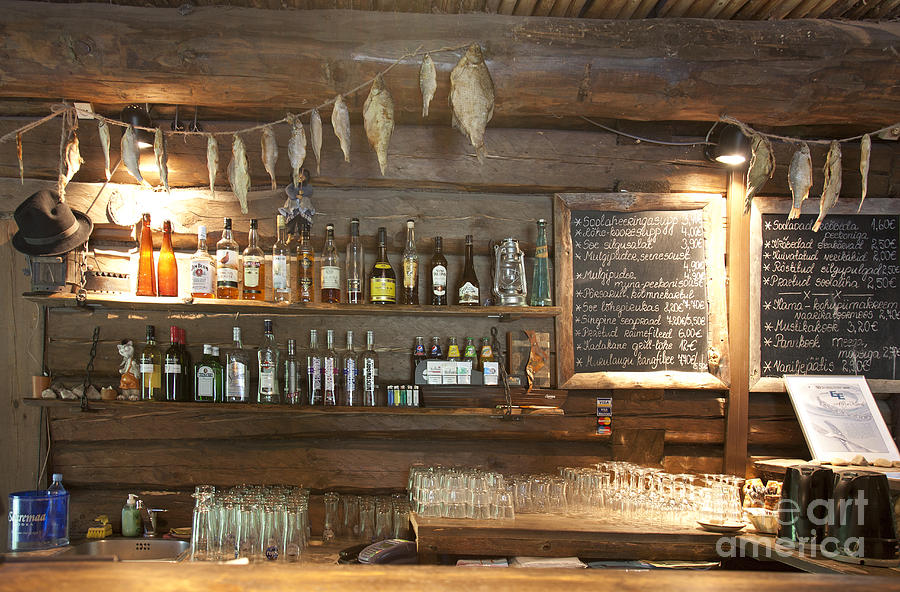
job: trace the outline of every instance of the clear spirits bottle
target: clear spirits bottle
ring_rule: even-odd
[[[283,215],[278,215],[276,219],[276,230],[277,234],[276,241],[273,246],[272,269],[272,275],[274,299],[275,302],[291,302],[289,250],[286,242],[285,229],[285,221]]]
[[[355,218],[351,220],[350,233],[350,240],[347,246],[346,253],[346,270],[345,277],[346,299],[347,303],[352,304],[361,304],[365,302],[363,290],[363,279],[364,275],[363,264],[363,249],[359,237],[359,219]]]
[[[402,287],[400,293],[400,304],[413,305],[419,305],[419,297],[418,256],[415,244],[415,239],[414,220],[411,219],[407,221],[407,236],[402,261]]]
[[[326,238],[322,253],[320,267],[320,280],[321,302],[326,303],[339,303],[341,300],[341,285],[339,260],[334,240],[334,225],[329,223],[326,227]]]
[[[248,240],[248,245],[245,249],[242,256],[243,274],[243,299],[250,300],[265,301],[266,266],[264,253],[258,246],[258,223],[257,219],[251,219]]]
[[[265,404],[277,404],[281,402],[278,374],[280,353],[273,332],[273,322],[269,319],[264,319],[264,333],[263,342],[258,350],[258,403]]]
[[[215,298],[216,280],[216,262],[208,252],[207,239],[207,228],[204,224],[198,227],[198,248],[191,258],[191,297],[196,298]]]
[[[547,233],[546,228],[547,222],[543,219],[537,220],[538,236],[536,246],[532,285],[530,301],[530,306],[552,306],[552,301],[550,291],[550,265],[548,253]]]
[[[359,365],[362,375],[361,385],[362,391],[362,405],[372,407],[378,405],[378,356],[374,348],[374,332],[370,330],[367,333],[367,346],[365,352],[361,354]]]
[[[310,346],[306,356],[307,378],[307,391],[309,396],[308,400],[310,405],[323,405],[322,386],[322,353],[319,348],[317,337],[317,330],[311,328],[310,333]]]
[[[156,342],[155,329],[154,325],[146,325],[146,347],[141,351],[139,364],[141,387],[141,400],[163,400],[162,383],[162,356]]]
[[[359,382],[359,358],[353,348],[353,331],[348,329],[346,338],[347,340],[347,348],[341,357],[342,383],[342,397],[341,404],[347,406],[361,406]]]
[[[322,380],[323,402],[324,406],[333,406],[337,405],[337,392],[339,381],[340,369],[338,357],[334,349],[334,330],[328,329],[327,334],[326,348],[322,358]]]
[[[226,365],[225,402],[249,402],[250,367],[249,365],[250,359],[248,351],[244,349],[241,340],[241,329],[233,326],[233,348],[226,353]]]
[[[304,402],[302,388],[302,383],[303,375],[301,362],[297,355],[295,339],[288,339],[287,346],[287,354],[284,361],[283,387],[284,391],[284,403],[292,405],[302,405]]]
[[[194,380],[194,400],[200,402],[223,402],[223,393],[224,371],[218,355],[218,349],[206,343],[203,348],[204,355],[195,367]]]

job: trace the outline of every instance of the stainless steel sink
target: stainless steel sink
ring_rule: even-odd
[[[74,545],[59,555],[108,556],[115,556],[121,561],[177,562],[189,549],[191,543],[184,541],[167,539],[129,538],[110,538],[106,539],[86,541]]]

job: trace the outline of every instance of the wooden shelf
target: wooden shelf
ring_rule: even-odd
[[[289,304],[236,300],[145,297],[122,295],[89,294],[84,304],[80,305],[73,293],[42,294],[24,293],[24,298],[49,307],[73,307],[80,306],[138,310],[177,310],[186,311],[286,315],[348,315],[427,316],[492,317],[504,319],[529,318],[556,318],[561,312],[561,307],[527,307],[505,306],[479,307],[458,306],[396,305],[388,306],[365,304],[357,305],[317,303]]]

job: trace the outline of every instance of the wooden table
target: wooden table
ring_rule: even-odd
[[[787,468],[792,466],[804,464],[809,464],[809,460],[795,459],[767,459],[754,461],[754,465],[759,473],[763,476],[778,479],[783,479]],[[887,474],[891,492],[895,494],[900,493],[900,468],[882,468],[870,466],[845,466],[823,465],[822,466],[829,468],[836,473],[841,473],[847,471],[869,471]]]
[[[77,591],[181,592],[275,592],[292,590],[327,590],[331,592],[371,591],[488,592],[535,592],[558,591],[571,592],[609,590],[620,592],[642,592],[648,590],[662,590],[668,592],[793,592],[812,590],[816,592],[847,592],[851,590],[875,590],[887,592],[900,592],[900,579],[891,578],[764,572],[719,571],[705,572],[675,572],[668,570],[629,571],[492,568],[464,568],[429,566],[355,566],[311,567],[257,564],[244,566],[228,566],[211,564],[87,563],[48,563],[0,563],[0,592],[20,592],[32,590]]]
[[[420,563],[432,562],[439,554],[474,556],[546,556],[556,557],[575,556],[594,559],[697,560],[718,560],[717,543],[722,535],[705,531],[700,528],[652,527],[634,526],[618,522],[545,515],[522,515],[511,521],[427,518],[412,513],[411,520],[417,539]]]

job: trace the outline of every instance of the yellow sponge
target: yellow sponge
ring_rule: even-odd
[[[108,515],[100,515],[94,520],[95,524],[89,527],[85,538],[92,539],[101,539],[112,535],[113,533],[112,525],[109,522]]]

